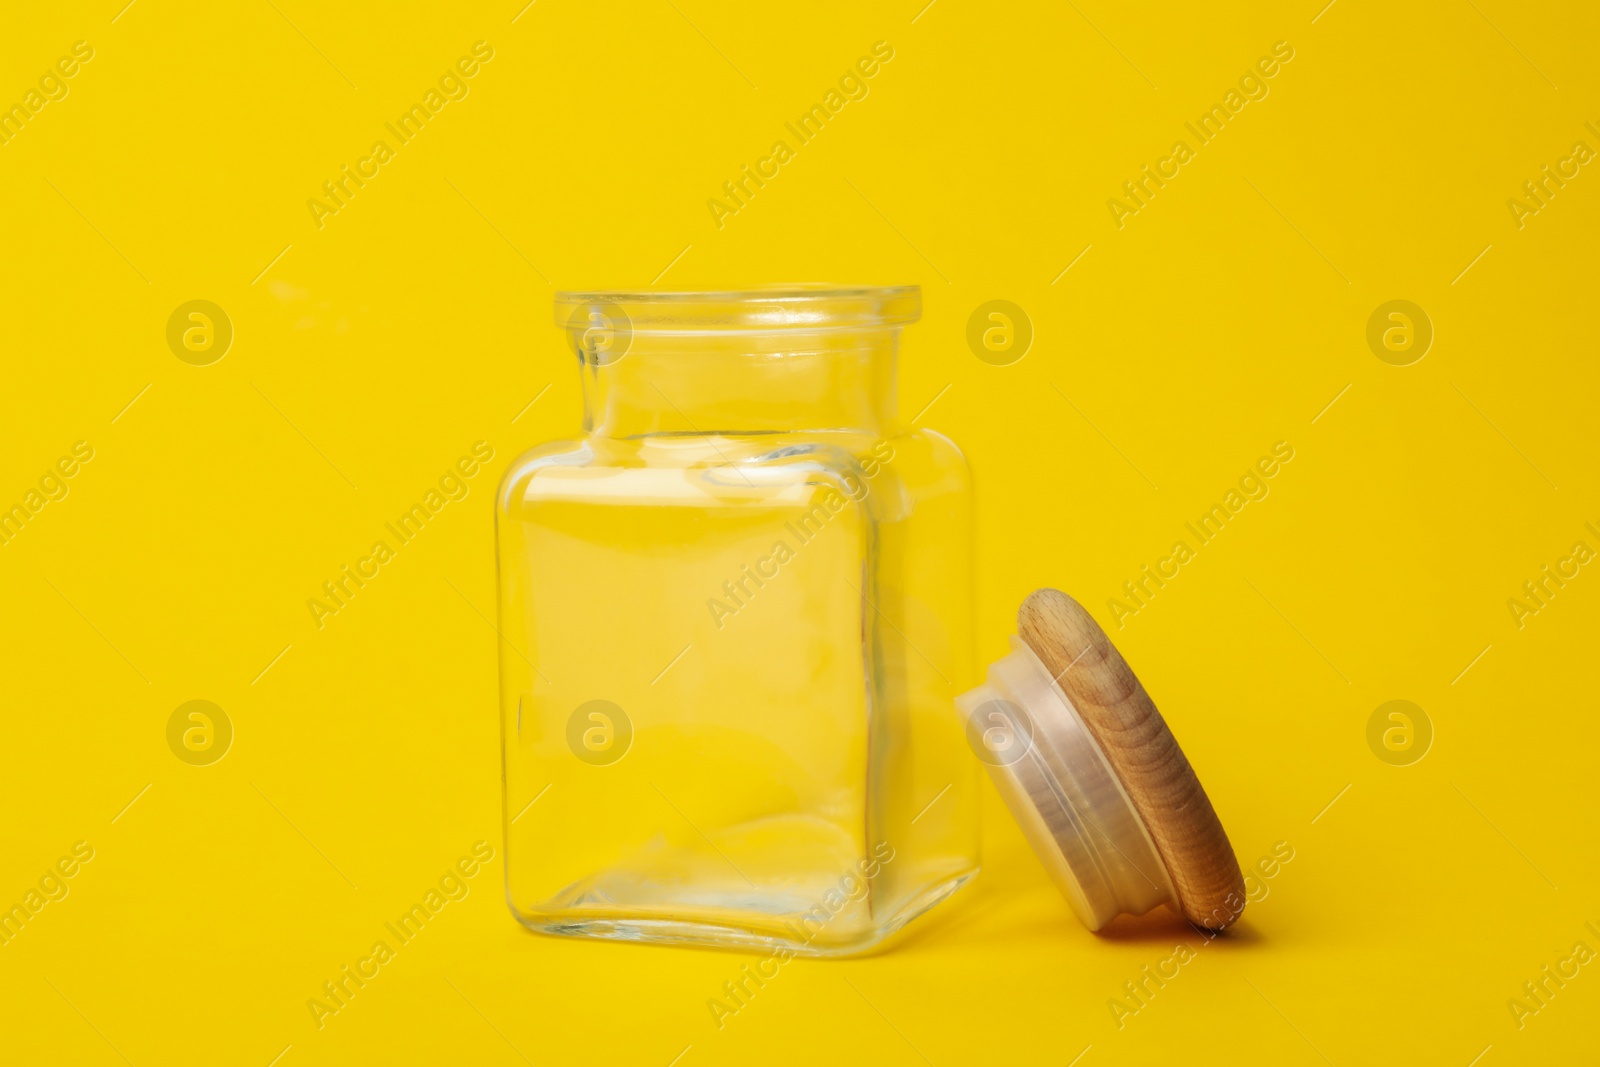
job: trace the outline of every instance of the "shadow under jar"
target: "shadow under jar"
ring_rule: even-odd
[[[584,436],[536,447],[512,464],[498,491],[497,532],[508,903],[519,920],[537,932],[840,955],[867,949],[956,890],[978,870],[976,766],[950,703],[972,681],[971,488],[964,458],[946,437],[899,423],[894,402],[899,331],[920,316],[919,289],[799,287],[746,292],[557,294],[556,311],[584,381]]]

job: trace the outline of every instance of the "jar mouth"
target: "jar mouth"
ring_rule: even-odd
[[[878,287],[813,283],[774,285],[731,290],[649,292],[619,290],[556,293],[554,301],[555,325],[581,332],[603,317],[613,328],[637,335],[679,334],[683,335],[879,329],[904,326],[921,318],[921,291],[918,285]]]

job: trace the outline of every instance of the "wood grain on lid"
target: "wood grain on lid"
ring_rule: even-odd
[[[1244,910],[1245,892],[1241,870],[1216,812],[1178,743],[1136,676],[1100,626],[1076,601],[1055,589],[1040,589],[1029,596],[1019,611],[1019,634],[1055,678],[1099,744],[1147,828],[1171,877],[1181,915],[1199,926],[1219,931],[1234,922]]]

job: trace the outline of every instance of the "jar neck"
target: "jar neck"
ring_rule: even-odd
[[[579,356],[584,392],[586,431],[602,437],[628,438],[658,434],[750,434],[830,429],[888,437],[895,428],[895,380],[899,325],[825,330],[776,330],[633,333],[622,357],[597,361]]]

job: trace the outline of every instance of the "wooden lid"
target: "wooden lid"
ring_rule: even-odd
[[[1098,743],[1153,840],[1174,886],[1177,908],[1191,923],[1219,931],[1237,920],[1246,902],[1242,873],[1216,812],[1178,743],[1136,676],[1099,625],[1075,600],[1052,588],[1031,593],[1018,612],[1019,634],[1052,675]]]

